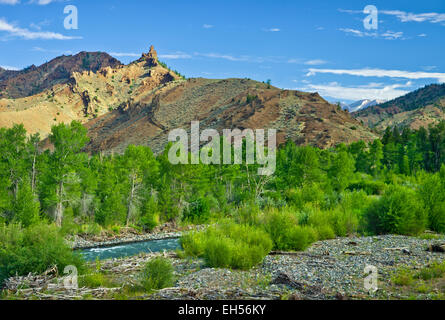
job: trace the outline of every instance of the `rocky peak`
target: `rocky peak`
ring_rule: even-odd
[[[152,67],[157,66],[158,64],[158,59],[156,50],[155,50],[153,45],[150,46],[150,51],[147,53],[143,53],[141,60],[145,61],[147,62],[147,66]]]

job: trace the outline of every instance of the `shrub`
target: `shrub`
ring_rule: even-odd
[[[94,273],[85,274],[85,275],[79,277],[79,287],[98,288],[102,287],[103,288],[111,288],[114,286],[112,281],[106,277],[103,273],[98,272],[94,272]]]
[[[171,263],[167,258],[158,257],[149,261],[145,266],[140,275],[140,284],[141,288],[148,292],[168,287],[174,285],[174,271],[173,267]]]
[[[16,274],[21,275],[25,275],[29,273],[42,273],[55,264],[59,270],[63,270],[67,265],[75,265],[78,269],[79,273],[84,270],[84,260],[78,255],[71,250],[58,230],[56,226],[40,223],[25,229],[18,225],[12,224],[5,226],[0,226],[0,284],[7,278]]]
[[[336,234],[334,230],[331,226],[327,225],[318,225],[320,226],[316,226],[315,229],[317,231],[318,237],[320,240],[324,240],[333,239],[336,237]]]
[[[425,230],[426,222],[426,216],[425,212],[419,203],[418,199],[415,192],[409,188],[395,185],[389,187],[383,196],[372,204],[366,211],[366,217],[368,230],[376,234],[385,234],[389,233],[407,235],[416,235]]]
[[[351,191],[358,191],[362,190],[367,193],[365,194],[372,195],[382,195],[386,186],[384,182],[382,181],[366,180],[362,180],[360,181],[354,182],[348,185],[347,189]]]
[[[406,268],[402,268],[398,270],[397,271],[391,279],[391,280],[395,285],[402,286],[406,286],[411,285],[414,281],[413,272]]]
[[[322,189],[320,185],[316,183],[311,184],[304,184],[301,188],[295,189],[291,189],[286,192],[286,199],[288,203],[294,206],[299,209],[303,209],[304,205],[308,203],[311,203],[320,207],[324,206],[325,200],[325,193]]]
[[[233,216],[234,219],[236,223],[243,224],[252,225],[254,226],[259,224],[260,222],[260,214],[261,214],[260,210],[258,206],[254,204],[246,204],[242,206],[237,208]]]
[[[279,250],[295,250],[297,251],[304,250],[317,239],[317,235],[314,229],[308,226],[299,226],[297,216],[288,210],[283,210],[281,211],[273,211],[265,216],[263,227],[270,236],[274,245],[274,249]]]
[[[423,203],[424,208],[428,213],[428,224],[430,229],[441,233],[445,233],[445,195],[444,191],[445,187],[445,184],[438,173],[433,175],[425,175],[418,189],[419,195]]]
[[[417,273],[416,273],[415,277],[421,279],[425,280],[429,280],[437,278],[441,278],[445,273],[445,262],[440,263],[436,262],[434,262],[429,266],[422,269]]]
[[[183,220],[188,222],[195,223],[203,223],[208,222],[208,221],[210,217],[210,206],[208,200],[204,198],[200,198],[190,202],[188,208],[184,211],[183,216]]]
[[[261,262],[272,248],[272,242],[267,233],[260,229],[252,226],[235,224],[234,222],[229,221],[216,226],[208,228],[206,231],[186,235],[181,238],[181,244],[187,256],[203,257],[209,267],[220,267],[224,268],[229,267],[237,269],[248,269]]]

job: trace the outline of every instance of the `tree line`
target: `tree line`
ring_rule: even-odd
[[[401,185],[409,187],[422,197],[424,206],[437,213],[439,217],[445,216],[439,207],[445,204],[441,181],[445,169],[441,169],[445,163],[445,121],[427,129],[411,130],[387,129],[382,138],[369,143],[361,141],[347,145],[341,144],[329,150],[323,150],[308,146],[297,146],[290,140],[277,151],[277,169],[273,176],[257,176],[257,165],[172,165],[166,156],[171,145],[167,145],[163,153],[155,156],[149,147],[130,145],[121,155],[88,154],[82,151],[88,141],[87,130],[78,122],[74,121],[70,124],[54,125],[49,136],[50,148],[42,150],[39,134],[28,135],[22,124],[0,129],[0,222],[9,223],[16,222],[26,227],[43,220],[54,223],[60,227],[69,223],[80,225],[96,224],[106,228],[117,226],[131,226],[151,231],[159,223],[171,221],[182,221],[186,223],[204,223],[215,217],[229,217],[235,208],[250,206],[261,208],[279,208],[292,206],[301,209],[308,203],[314,203],[324,209],[337,206],[346,192],[363,192],[370,196],[381,196],[389,185]],[[441,217],[436,228],[441,229]]]

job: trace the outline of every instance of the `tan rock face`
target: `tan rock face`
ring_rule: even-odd
[[[49,89],[58,84],[69,82],[72,72],[90,71],[95,72],[103,68],[108,67],[115,68],[121,65],[121,62],[105,53],[97,52],[81,52],[72,56],[60,56],[38,67],[34,65],[23,70],[19,71],[5,71],[0,73],[0,98],[9,98],[16,99],[34,95]]]
[[[14,99],[0,99],[0,126],[10,127],[15,123],[23,123],[28,132],[33,133],[39,132],[44,137],[48,136],[52,125],[61,122],[70,122],[74,120],[85,122],[102,115],[133,99],[137,101],[142,100],[154,90],[170,82],[180,79],[177,75],[154,62],[157,56],[156,51],[152,48],[149,53],[145,54],[145,58],[124,66],[119,64],[114,68],[107,65],[96,72],[79,70],[71,73],[67,83],[59,84],[30,97]]]
[[[148,67],[154,67],[158,65],[158,58],[156,50],[155,50],[153,45],[151,45],[150,48],[149,52],[145,54],[144,52],[140,60],[146,61]]]
[[[176,128],[182,128],[189,130],[191,121],[200,120],[202,129],[213,128],[218,130],[239,128],[264,129],[273,128],[278,131],[278,143],[283,143],[289,138],[299,144],[310,144],[324,148],[330,147],[341,142],[349,143],[358,140],[370,141],[378,137],[347,113],[328,103],[317,94],[286,90],[270,87],[266,84],[246,79],[226,79],[222,80],[198,79],[185,80],[175,73],[163,67],[158,63],[156,50],[152,46],[149,51],[136,61],[128,65],[113,67],[107,66],[95,72],[75,72],[71,73],[68,83],[57,85],[31,97],[16,99],[0,99],[0,126],[10,127],[15,123],[23,123],[29,133],[39,132],[44,139],[49,133],[52,125],[62,122],[66,123],[77,120],[85,124],[92,139],[86,150],[90,151],[121,152],[130,144],[150,146],[154,152],[161,152],[166,144],[169,131]]]

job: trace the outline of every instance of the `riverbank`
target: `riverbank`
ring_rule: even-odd
[[[118,245],[157,240],[180,238],[185,232],[198,231],[202,230],[207,227],[204,225],[193,225],[178,227],[172,224],[165,224],[162,226],[157,228],[151,232],[147,233],[138,232],[128,227],[119,234],[112,234],[106,233],[99,235],[75,235],[68,238],[67,241],[73,250],[87,249],[109,247]]]
[[[205,300],[224,299],[291,299],[304,300],[339,299],[406,299],[410,298],[425,299],[443,298],[445,288],[425,282],[421,290],[416,288],[409,290],[393,278],[401,274],[401,270],[421,271],[431,266],[436,262],[441,263],[445,262],[445,254],[441,252],[433,252],[426,250],[432,245],[445,242],[445,237],[441,236],[430,240],[413,237],[386,235],[385,236],[342,238],[317,242],[305,251],[292,253],[276,252],[268,255],[260,265],[248,271],[208,268],[202,259],[181,259],[174,253],[153,253],[124,258],[103,260],[97,264],[91,263],[112,285],[107,288],[93,288],[83,287],[74,292],[69,292],[68,299],[149,299],[160,300],[183,299],[201,299]],[[157,256],[163,256],[170,260],[173,266],[176,279],[174,287],[163,289],[154,293],[129,293],[125,288],[137,282],[137,276],[147,261]],[[55,279],[46,281],[41,280],[39,289],[27,287],[26,296],[19,291],[12,293],[15,299],[67,299],[67,291],[60,287],[52,291],[48,289],[48,284]],[[364,268],[369,265],[376,267],[378,273],[377,292],[371,293],[364,287]],[[439,282],[445,280],[441,274]]]

